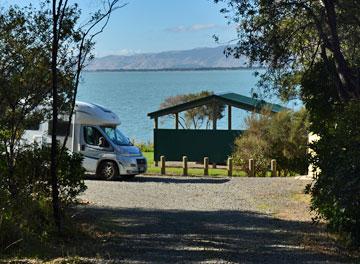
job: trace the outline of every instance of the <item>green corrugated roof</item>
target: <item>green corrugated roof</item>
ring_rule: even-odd
[[[245,108],[254,108],[248,110],[260,109],[264,107],[270,107],[268,108],[272,110],[271,111],[276,113],[287,109],[287,108],[280,105],[276,104],[269,103],[263,100],[259,100],[254,98],[235,93],[228,93],[224,94],[216,95],[224,99],[232,101],[233,103],[237,102],[235,103],[248,106]]]
[[[269,103],[263,100],[260,100],[235,93],[226,93],[224,94],[216,94],[201,98],[191,101],[159,110],[154,112],[148,113],[148,116],[151,118],[177,113],[203,105],[210,104],[213,102],[219,102],[249,111],[260,110],[265,107],[269,108],[273,113],[276,113],[289,108],[287,108],[280,105]]]

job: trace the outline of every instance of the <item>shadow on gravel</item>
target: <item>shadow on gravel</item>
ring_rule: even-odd
[[[165,183],[172,183],[187,184],[191,183],[202,184],[222,184],[230,181],[230,178],[209,178],[191,177],[187,177],[181,178],[181,176],[135,176],[134,178],[124,179],[117,179],[112,181],[138,182],[145,183],[143,182]],[[93,176],[91,177],[87,176],[87,180],[102,180]]]
[[[180,183],[186,184],[190,183],[205,184],[222,184],[227,182],[231,180],[230,179],[224,178],[206,178],[190,177],[186,177],[182,178],[178,176],[176,177],[172,177],[152,176],[137,176],[132,179],[126,181],[137,182],[145,182],[166,183]]]
[[[331,239],[323,234],[320,229],[308,223],[280,220],[252,212],[230,211],[218,211],[214,212],[135,209],[119,209],[88,207],[82,207],[77,218],[81,222],[89,222],[93,224],[92,233],[97,235],[98,239],[94,239],[93,242],[82,245],[75,241],[74,249],[78,255],[85,257],[99,257],[105,259],[111,259],[124,260],[124,262],[168,263],[179,262],[206,262],[267,263],[346,263],[346,259],[339,257],[335,252],[325,251],[329,248],[334,248]],[[304,237],[317,245],[316,250],[303,245]]]

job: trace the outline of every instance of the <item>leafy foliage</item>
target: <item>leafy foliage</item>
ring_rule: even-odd
[[[6,155],[6,163],[9,176],[8,180],[11,193],[15,196],[19,191],[18,186],[13,177],[19,152],[21,149],[21,137],[25,129],[43,120],[49,112],[48,106],[51,100],[51,74],[50,70],[51,60],[51,52],[49,38],[51,25],[44,9],[36,10],[31,7],[20,8],[15,6],[12,6],[0,13],[0,51],[2,55],[0,61],[0,105],[0,141],[4,148]],[[60,88],[59,91],[59,100],[62,110],[68,108],[70,98],[73,96],[73,91],[74,75],[71,70],[74,63],[71,59],[64,57],[58,67]],[[76,21],[78,17],[78,13],[72,17],[65,18],[65,20],[72,19]],[[60,53],[70,52],[70,58],[73,55],[70,51],[66,51],[64,47]],[[70,37],[63,35],[64,41]]]
[[[19,188],[15,201],[8,189],[6,170],[2,171],[0,178],[1,183],[0,192],[0,250],[5,248],[17,240],[29,235],[40,236],[44,238],[55,229],[51,220],[52,215],[51,204],[50,169],[50,147],[29,146],[25,149],[21,150],[18,156],[16,169],[13,176],[16,183]],[[58,149],[59,158],[58,162],[59,188],[59,194],[62,209],[77,202],[77,196],[86,189],[84,182],[84,170],[82,166],[82,157],[78,154],[71,154],[67,152],[60,153]],[[0,164],[4,164],[4,157],[0,156]]]
[[[306,172],[308,163],[306,154],[307,148],[308,124],[306,111],[303,109],[298,112],[284,111],[272,115],[270,111],[264,110],[260,115],[255,113],[248,117],[246,120],[247,129],[245,133],[235,140],[235,150],[233,155],[236,163],[242,166],[244,170],[248,171],[248,159],[254,159],[256,163],[256,175],[264,177],[269,169],[271,159],[277,159],[277,169],[285,176],[295,172],[303,174]]]
[[[285,100],[300,94],[309,112],[311,125],[310,130],[321,138],[311,145],[316,154],[311,160],[320,171],[313,186],[309,186],[308,190],[312,195],[312,209],[319,213],[319,217],[326,219],[334,230],[347,235],[350,241],[358,244],[360,240],[359,231],[359,154],[356,148],[359,138],[355,131],[359,129],[357,120],[360,95],[360,45],[360,6],[358,0],[301,0],[297,1],[287,0],[272,1],[268,0],[213,0],[217,2],[226,2],[227,6],[222,11],[230,22],[237,24],[238,38],[235,47],[229,47],[225,53],[238,57],[245,55],[254,63],[267,67],[267,72],[263,74],[259,85],[264,91],[276,90]]]
[[[138,147],[141,151],[142,152],[153,152],[154,150],[154,144],[150,142],[145,142],[147,143],[142,142],[138,143],[134,142],[136,143],[134,145]]]
[[[340,233],[346,238],[348,242],[359,246],[360,236],[360,133],[360,124],[359,120],[360,110],[360,105],[356,100],[345,104],[341,103],[334,84],[333,75],[329,74],[328,68],[324,64],[318,63],[312,72],[304,76],[303,81],[303,99],[310,112],[311,130],[319,136],[319,140],[312,143],[311,148],[317,153],[311,157],[311,161],[318,171],[315,177],[316,181],[314,184],[307,187],[307,191],[312,194],[312,210],[318,213],[318,217],[327,220],[331,229]]]
[[[210,129],[210,124],[214,116],[215,116],[216,120],[219,120],[224,117],[223,113],[226,105],[218,104],[213,105],[206,105],[198,107],[184,111],[184,113],[182,116],[179,112],[179,123],[182,128],[191,129],[189,128],[199,129],[205,125],[206,129]],[[161,109],[167,108],[173,106],[184,103],[194,100],[209,96],[213,94],[213,92],[207,91],[202,91],[198,93],[191,93],[187,94],[168,97],[164,101],[160,106]],[[215,115],[213,113],[213,107],[215,107]],[[171,114],[171,118],[175,118],[175,116]]]
[[[214,2],[225,2],[226,6],[220,10],[230,22],[236,24],[238,35],[235,46],[230,46],[226,51],[226,55],[232,55],[236,57],[245,56],[250,59],[251,63],[259,64],[268,68],[267,72],[263,75],[260,84],[262,89],[269,90],[275,89],[283,98],[290,98],[298,94],[301,78],[304,73],[312,69],[314,63],[321,60],[326,64],[331,64],[332,59],[337,66],[334,72],[336,90],[342,100],[346,101],[351,98],[360,98],[359,65],[360,49],[358,44],[360,40],[360,6],[358,0],[321,0],[317,1],[309,0],[280,0],[276,1],[270,0],[214,0]]]

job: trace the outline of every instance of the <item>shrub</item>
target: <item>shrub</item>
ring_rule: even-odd
[[[233,155],[234,157],[234,164],[238,165],[247,173],[249,173],[248,164],[248,159],[254,159],[256,163],[255,168],[255,176],[265,176],[268,169],[268,165],[270,161],[266,154],[268,148],[268,144],[263,139],[252,134],[248,134],[238,138],[235,141],[235,151]]]
[[[154,150],[154,144],[150,142],[145,142],[147,143],[137,143],[133,144],[135,145],[143,152],[153,152]]]
[[[312,163],[320,170],[316,177],[316,181],[313,186],[308,186],[307,191],[312,194],[312,204],[311,208],[318,213],[318,216],[327,220],[331,229],[340,233],[348,242],[358,246],[360,245],[360,122],[359,118],[360,114],[360,104],[357,102],[352,102],[337,111],[332,122],[333,126],[323,130],[318,141],[310,145],[316,154],[312,159]]]
[[[241,166],[246,172],[248,169],[248,159],[254,159],[256,163],[255,172],[257,176],[265,176],[270,166],[271,159],[277,159],[277,168],[284,176],[295,173],[305,173],[308,165],[306,152],[307,148],[308,127],[307,114],[304,108],[298,112],[284,111],[276,114],[272,114],[265,109],[259,114],[254,113],[245,120],[247,129],[245,133],[235,140],[235,149],[233,154],[235,162]]]
[[[0,179],[4,184],[0,184],[0,250],[19,239],[28,236],[35,236],[43,239],[47,237],[54,229],[52,217],[50,173],[50,147],[29,146],[20,151],[16,161],[13,183],[16,183],[18,192],[15,198],[11,196],[6,184],[7,171],[1,164],[4,164],[2,156],[0,159],[1,175]],[[59,186],[59,196],[63,215],[65,208],[75,203],[78,195],[86,189],[84,181],[84,170],[82,166],[82,156],[78,154],[72,154],[66,151],[61,154],[59,150],[58,168]]]
[[[360,246],[360,118],[360,106],[359,101],[345,102],[340,99],[335,86],[336,81],[331,71],[327,66],[320,62],[315,65],[312,71],[310,71],[302,78],[302,98],[309,112],[312,132],[319,136],[319,140],[312,143],[311,147],[317,154],[310,158],[315,170],[318,169],[314,184],[307,186],[307,192],[312,195],[311,204],[311,208],[317,215],[316,220],[323,219],[328,222],[328,226],[331,230],[339,233],[348,243],[356,246]]]

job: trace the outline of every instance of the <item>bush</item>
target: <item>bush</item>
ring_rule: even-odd
[[[257,176],[265,176],[270,167],[270,163],[271,159],[277,159],[277,169],[285,176],[296,173],[302,174],[306,172],[308,165],[306,152],[307,150],[308,124],[306,111],[303,108],[300,112],[284,111],[276,114],[272,114],[268,111],[264,110],[259,114],[254,113],[246,119],[247,129],[245,133],[235,140],[235,149],[233,154],[235,163],[241,166],[246,171],[248,171],[248,159],[254,159],[256,163],[255,172]]]
[[[39,237],[42,239],[46,239],[49,233],[55,230],[52,217],[50,169],[50,147],[29,146],[20,151],[16,161],[13,183],[16,183],[17,191],[16,197],[12,196],[7,187],[7,171],[4,165],[3,158],[0,157],[1,180],[3,184],[0,185],[0,250],[21,238],[29,236]],[[59,195],[61,208],[64,216],[64,209],[77,201],[77,196],[86,189],[84,182],[84,170],[82,166],[82,156],[78,154],[71,154],[65,150],[61,156],[59,151],[58,167],[59,189]]]
[[[307,187],[307,192],[312,195],[311,204],[311,208],[317,215],[316,220],[323,219],[328,222],[328,226],[331,230],[339,233],[348,243],[356,246],[360,246],[360,118],[360,106],[359,101],[345,102],[339,98],[335,85],[334,74],[330,73],[330,69],[322,63],[317,63],[312,71],[309,71],[304,77],[302,81],[302,98],[310,114],[311,127],[311,131],[319,136],[319,140],[311,144],[311,148],[316,152],[315,156],[311,157],[311,160],[317,173],[314,184]]]
[[[270,163],[270,159],[266,155],[268,147],[267,142],[260,137],[250,134],[237,138],[235,141],[235,146],[236,146],[234,154],[233,153],[234,159],[234,164],[238,165],[247,173],[249,173],[248,164],[248,159],[253,159],[256,161],[255,170],[255,176],[266,176],[266,172],[268,171],[268,164]]]
[[[135,145],[143,152],[153,152],[154,150],[154,144],[150,142],[146,142],[148,143],[137,143],[133,144]]]
[[[317,212],[320,217],[328,220],[329,226],[332,230],[339,232],[349,242],[359,246],[360,244],[360,122],[359,118],[360,114],[360,104],[357,102],[351,102],[334,115],[333,127],[329,127],[320,134],[320,139],[311,145],[316,154],[311,160],[315,167],[320,169],[313,186],[308,186],[308,190],[312,195],[312,204],[311,208]]]
[[[18,156],[16,163],[15,174],[21,186],[25,186],[23,190],[27,196],[51,198],[50,158],[51,147],[39,147],[35,145],[22,151]],[[84,174],[85,172],[82,166],[82,155],[75,153],[71,153],[65,150],[60,156],[60,151],[58,151],[58,174],[59,196],[61,204],[65,206],[76,201],[76,197],[82,192],[86,190],[86,187],[84,183]]]

